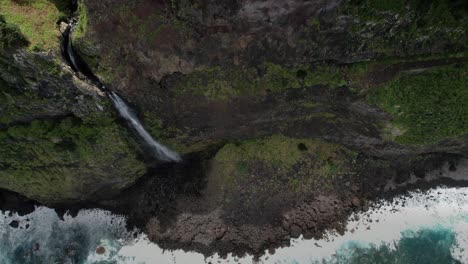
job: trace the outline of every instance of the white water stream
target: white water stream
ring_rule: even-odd
[[[117,94],[112,91],[108,92],[108,94],[110,99],[122,118],[126,120],[134,130],[154,152],[160,160],[170,162],[177,162],[181,161],[180,156],[175,152],[153,139],[152,137],[143,126],[133,111]]]
[[[116,93],[107,89],[101,84],[100,88],[104,89],[107,93],[114,106],[117,110],[122,118],[126,120],[136,134],[140,137],[156,156],[160,160],[166,162],[180,162],[181,158],[176,152],[172,150],[155,140],[150,134],[144,127],[141,122],[135,114],[133,110],[126,104],[124,100],[119,97]],[[72,67],[75,71],[80,71],[82,72],[77,62],[76,56],[73,49],[72,40],[72,34],[73,28],[69,29],[67,48],[66,46],[67,53],[70,59],[70,63]]]

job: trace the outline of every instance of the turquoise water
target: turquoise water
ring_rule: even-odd
[[[412,200],[406,200],[406,207],[398,206],[402,203],[387,204],[364,214],[359,215],[359,220],[350,219],[347,232],[342,236],[331,234],[326,240],[293,240],[290,247],[278,249],[275,254],[262,257],[258,263],[295,264],[437,264],[468,263],[468,255],[464,250],[468,244],[468,189],[444,189],[440,188],[429,192],[414,194]],[[23,216],[12,215],[7,212],[0,213],[0,264],[51,264],[55,263],[76,264],[97,264],[210,263],[253,263],[252,257],[220,259],[216,256],[206,259],[198,253],[177,251],[164,251],[149,241],[144,234],[139,234],[137,239],[133,238],[138,233],[126,231],[125,219],[100,210],[89,210],[80,212],[76,217],[66,216],[62,221],[51,208],[39,207],[31,215]],[[95,251],[98,246],[106,249],[102,255]],[[9,225],[13,221],[17,221],[19,226],[15,229]]]
[[[447,264],[462,263],[451,256],[451,248],[455,246],[455,233],[449,228],[437,227],[433,229],[425,229],[417,231],[413,231],[409,230],[403,233],[403,238],[395,244],[386,244],[378,246],[372,245],[363,245],[358,241],[351,241],[344,245],[337,251],[335,256],[328,260],[312,261],[309,263],[338,264],[344,263],[355,264],[374,264],[378,263],[387,264]],[[2,251],[5,250],[6,256],[3,263],[82,263],[105,264],[115,264],[121,261],[125,261],[125,258],[116,259],[116,254],[109,255],[107,260],[102,260],[88,261],[88,256],[97,247],[102,244],[102,240],[98,240],[92,239],[86,227],[82,226],[68,230],[64,230],[60,228],[55,228],[48,239],[40,242],[46,247],[47,254],[36,254],[34,248],[34,244],[39,242],[33,240],[21,244],[13,248],[8,244],[2,244]],[[116,241],[117,238],[106,238],[115,243],[110,247],[118,247],[123,245]],[[300,264],[300,262],[294,260],[290,263]],[[108,249],[110,245],[106,243]]]
[[[453,230],[449,228],[440,227],[436,227],[432,229],[424,229],[417,231],[410,230],[403,232],[401,240],[390,245],[386,244],[378,246],[363,246],[358,242],[351,242],[339,250],[333,260],[323,262],[329,264],[341,263],[358,264],[373,264],[378,263],[387,264],[445,264],[462,263],[453,257],[451,251],[452,247],[456,246],[455,234]]]

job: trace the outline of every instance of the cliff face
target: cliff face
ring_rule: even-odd
[[[448,160],[453,161],[468,154],[466,89],[467,75],[466,40],[467,6],[463,1],[295,1],[222,0],[218,1],[83,0],[80,5],[79,31],[74,40],[80,54],[102,80],[128,100],[138,111],[153,136],[185,155],[185,163],[163,168],[153,173],[159,176],[143,180],[119,200],[110,201],[105,205],[121,207],[146,230],[152,239],[167,247],[185,247],[206,252],[261,252],[270,245],[276,246],[302,234],[309,238],[318,237],[326,228],[339,228],[336,219],[344,218],[354,210],[366,208],[366,199],[391,191],[393,185],[404,188],[407,183],[430,178],[431,172]]]
[[[79,21],[72,39],[77,52],[101,81],[130,103],[153,136],[184,155],[184,163],[162,165],[135,184],[151,165],[140,160],[145,154],[117,119],[112,107],[101,92],[73,72],[61,57],[59,22],[72,14],[67,1],[32,0],[28,1],[0,0],[0,186],[49,204],[100,199],[100,205],[130,215],[153,239],[168,247],[186,246],[210,253],[215,250],[260,252],[271,244],[275,246],[301,234],[318,237],[324,229],[340,227],[333,219],[343,219],[354,210],[365,209],[366,199],[425,178],[437,179],[442,172],[433,171],[450,161],[444,172],[456,170],[456,161],[468,154],[468,110],[466,41],[467,11],[466,1],[426,0],[307,1],[213,0],[81,0],[75,14]],[[118,192],[123,198],[107,199]]]
[[[112,107],[97,89],[76,77],[63,60],[60,51],[60,32],[54,19],[49,31],[39,26],[32,28],[40,32],[31,31],[21,32],[29,26],[41,25],[47,22],[45,13],[58,9],[52,4],[48,4],[46,11],[34,6],[39,2],[19,4],[12,1],[2,1],[0,23],[0,107],[0,187],[8,189],[48,204],[80,201],[84,199],[95,199],[99,197],[113,194],[132,183],[147,170],[137,158],[135,147],[126,131],[116,123]],[[30,25],[20,25],[13,23],[15,17],[23,15],[31,10],[35,11],[37,21]],[[36,34],[45,34],[44,40],[37,39]]]
[[[78,28],[74,35],[75,48],[97,76],[132,104],[153,136],[183,154],[196,154],[217,164],[213,173],[223,181],[223,171],[232,171],[229,176],[259,169],[257,163],[240,160],[234,156],[228,163],[225,149],[231,144],[272,143],[266,139],[286,137],[292,142],[314,139],[336,143],[366,155],[389,159],[435,152],[465,155],[467,151],[466,128],[466,58],[463,53],[466,48],[466,4],[462,1],[295,1],[178,0],[174,1],[135,0],[131,1],[107,0],[99,1],[83,0],[78,3]],[[58,20],[69,15],[71,7],[60,1],[33,0],[27,3],[1,0],[2,24],[0,118],[0,144],[3,150],[0,157],[0,186],[45,202],[71,201],[100,198],[97,194],[106,189],[102,196],[108,196],[131,184],[147,170],[137,157],[138,149],[123,127],[119,126],[110,105],[94,87],[76,77],[60,57]],[[247,148],[244,155],[271,165],[270,156],[259,158]],[[272,152],[287,152],[293,144],[273,144]],[[34,11],[41,23],[18,18]],[[341,160],[331,154],[309,170],[320,169],[327,158]],[[287,174],[303,170],[298,162]],[[218,156],[225,157],[221,163],[215,161]]]
[[[466,5],[461,2],[431,1],[163,1],[84,1],[81,5],[81,33],[75,38],[81,54],[103,80],[119,91],[138,108],[151,132],[167,144],[184,153],[203,150],[210,146],[221,145],[227,140],[240,140],[278,134],[283,134],[293,137],[318,137],[366,150],[374,156],[426,151],[416,147],[403,147],[384,140],[380,137],[393,127],[394,137],[409,127],[396,128],[386,121],[392,119],[371,106],[365,99],[373,96],[370,90],[383,87],[399,77],[401,73],[419,69],[423,76],[416,81],[432,77],[421,70],[437,65],[462,63],[461,67],[466,71],[462,52],[465,48]],[[445,134],[421,143],[433,143],[450,136],[463,134],[463,129],[454,128],[457,132]],[[454,57],[460,58],[443,62],[430,60]],[[379,105],[380,100],[373,100],[372,105]],[[455,73],[460,82],[460,73]]]

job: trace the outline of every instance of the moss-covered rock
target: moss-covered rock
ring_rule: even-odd
[[[360,43],[361,49],[373,53],[375,57],[385,58],[394,57],[401,57],[428,54],[441,54],[449,50],[454,51],[462,51],[466,46],[465,42],[467,17],[466,7],[459,6],[460,3],[444,0],[435,0],[431,1],[413,0],[390,1],[384,0],[371,0],[367,1],[349,1],[342,8],[342,12],[355,18],[352,29]]]
[[[1,13],[5,18],[0,20],[1,47],[0,52],[0,187],[14,191],[33,199],[49,204],[80,201],[107,197],[130,185],[147,171],[145,165],[138,157],[136,147],[125,128],[120,126],[115,119],[113,108],[106,98],[100,96],[98,89],[76,77],[60,56],[59,48],[59,32],[56,24],[60,11],[67,12],[65,1],[47,1],[33,0],[21,4],[14,1],[0,1]],[[26,13],[30,15],[30,19],[23,19]],[[22,49],[29,43],[29,50]],[[44,52],[38,50],[49,50]]]
[[[394,80],[380,88],[375,89],[369,96],[370,102],[375,103],[394,116],[391,127],[387,126],[386,133],[398,142],[405,144],[431,144],[443,139],[468,133],[468,91],[466,85],[468,81],[468,68],[466,64],[461,64],[417,71],[402,72]]]
[[[93,112],[102,110],[107,101],[98,98],[96,90],[82,81],[73,76],[71,72],[65,68],[63,62],[52,54],[42,53],[32,53],[19,50],[17,52],[6,54],[0,57],[0,99],[3,103],[0,106],[0,125],[7,125],[13,123],[24,122],[28,123],[37,118],[43,118],[61,116],[72,114],[79,117],[83,117]]]
[[[0,58],[0,150],[0,188],[6,188],[42,202],[50,204],[93,199],[103,196],[109,196],[128,186],[145,173],[146,168],[142,161],[138,160],[135,147],[125,129],[119,125],[113,116],[113,108],[106,98],[100,98],[95,89],[75,77],[65,68],[60,60],[49,54],[27,52],[19,50],[10,55],[6,54]]]
[[[356,157],[356,153],[340,145],[320,140],[287,137],[280,135],[275,135],[270,137],[227,144],[221,148],[212,160],[208,172],[208,182],[204,194],[207,201],[215,206],[222,206],[225,210],[226,217],[256,222],[273,221],[282,210],[301,200],[324,193],[335,190],[338,182],[350,180],[356,172],[353,166]]]
[[[75,117],[68,117],[54,121],[44,121],[36,120],[28,125],[20,125],[10,126],[6,131],[0,131],[0,147],[2,151],[0,155],[0,187],[18,192],[28,197],[47,203],[59,203],[89,199],[113,194],[132,183],[140,176],[144,174],[146,169],[143,163],[136,159],[136,154],[126,139],[126,134],[109,115],[102,114],[82,120]]]
[[[266,63],[256,68],[241,68],[237,67],[226,69],[222,69],[219,67],[209,69],[199,70],[183,76],[176,82],[173,83],[170,91],[172,97],[194,95],[203,96],[211,100],[217,100],[219,101],[231,99],[239,96],[253,96],[268,92],[276,92],[287,89],[309,87],[316,85],[327,85],[331,87],[347,84],[338,68],[328,66],[306,67],[308,66],[291,67],[283,66],[272,63]]]
[[[324,141],[311,139],[290,138],[280,135],[275,135],[267,138],[227,144],[217,153],[213,160],[211,173],[213,182],[218,183],[220,188],[230,192],[235,188],[234,192],[240,191],[236,188],[250,188],[247,182],[252,180],[262,182],[260,185],[268,185],[271,191],[277,191],[285,189],[304,194],[313,191],[317,193],[331,188],[335,178],[348,173],[352,173],[352,162],[356,157],[356,153],[342,146]],[[259,185],[252,185],[256,189]]]

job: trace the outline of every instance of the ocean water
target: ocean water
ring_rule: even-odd
[[[302,263],[338,264],[345,263],[367,264],[365,263],[420,264],[468,263],[468,188],[438,188],[425,192],[413,192],[410,197],[401,197],[390,203],[379,202],[366,213],[360,213],[351,216],[344,236],[330,232],[324,240],[305,240],[301,238],[292,240],[291,246],[279,249],[273,254],[265,254],[257,263],[297,264]],[[230,256],[226,259],[220,259],[217,255],[206,258],[196,252],[165,251],[149,241],[145,235],[135,230],[131,232],[125,229],[125,218],[100,210],[83,210],[76,217],[66,216],[62,220],[50,208],[40,207],[30,214],[22,217],[8,212],[0,212],[0,264],[21,263],[65,263],[102,264],[159,263],[254,263],[251,255],[241,258]]]

